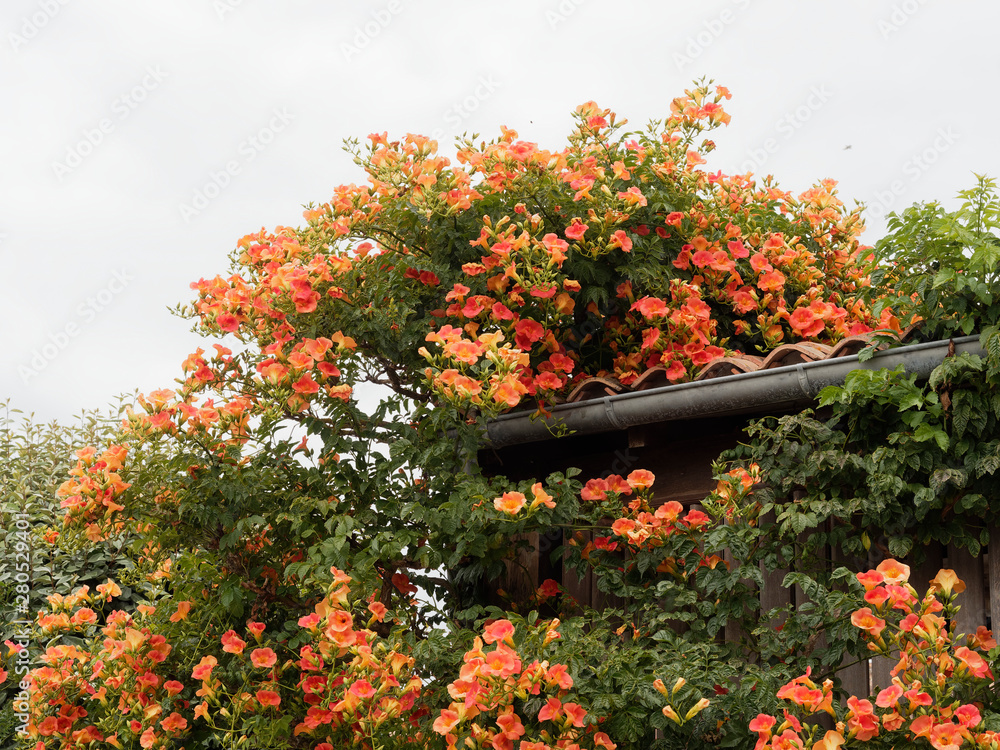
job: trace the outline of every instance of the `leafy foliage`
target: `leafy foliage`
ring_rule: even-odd
[[[959,192],[960,207],[948,212],[937,202],[915,205],[898,214],[890,214],[888,224],[890,234],[875,244],[869,298],[880,297],[874,304],[875,310],[892,309],[899,318],[920,324],[920,336],[925,340],[936,340],[980,331],[990,342],[995,356],[1000,345],[995,340],[997,323],[1000,319],[996,303],[996,288],[1000,278],[1000,202],[995,179],[977,175],[976,187]]]
[[[5,469],[0,474],[0,603],[8,616],[0,625],[0,641],[30,639],[30,625],[35,613],[47,605],[48,597],[82,586],[94,587],[110,578],[126,581],[132,578],[133,558],[128,546],[134,537],[122,536],[113,544],[88,544],[84,546],[69,544],[60,534],[61,512],[55,493],[72,466],[72,454],[79,446],[113,440],[122,407],[105,413],[84,412],[73,426],[42,423],[12,407],[9,401],[0,404],[0,455]],[[14,701],[20,690],[19,684],[29,668],[38,663],[19,661],[11,672],[14,679],[0,685],[0,745],[9,747],[21,722],[14,714]],[[120,607],[129,609],[135,606],[137,597],[129,586],[125,586],[120,597]]]
[[[331,201],[305,210],[306,226],[247,235],[235,247],[230,276],[195,281],[196,301],[181,309],[204,334],[233,337],[187,356],[176,387],[140,395],[118,429],[97,434],[68,461],[70,433],[7,432],[4,447],[16,470],[4,484],[5,504],[46,497],[30,524],[33,576],[49,574],[49,586],[32,593],[34,640],[30,736],[36,747],[333,747],[531,750],[749,746],[761,711],[776,714],[787,689],[821,677],[823,700],[842,697],[840,672],[870,653],[852,620],[868,600],[858,561],[873,545],[901,557],[931,538],[979,551],[993,511],[992,476],[1000,467],[999,338],[983,334],[988,357],[949,356],[925,384],[898,372],[858,372],[821,396],[822,419],[810,411],[754,426],[748,444],[716,466],[717,488],[696,508],[659,500],[648,469],[581,482],[579,467],[524,479],[485,474],[475,460],[487,420],[519,406],[543,412],[584,378],[609,374],[628,384],[647,368],[661,367],[670,382],[686,380],[717,357],[794,341],[832,342],[920,315],[929,334],[992,325],[994,199],[984,179],[955,217],[936,208],[903,216],[895,226],[894,270],[867,275],[859,211],[846,211],[827,180],[796,197],[769,183],[699,169],[715,146],[704,134],[727,122],[725,88],[700,85],[674,101],[666,118],[637,133],[595,103],[582,104],[565,148],[549,152],[507,130],[492,142],[460,141],[456,168],[424,137],[371,134],[367,148],[350,145],[369,182],[338,187]],[[954,274],[905,260],[918,237],[924,254],[959,263]],[[609,603],[597,611],[569,594],[574,575]],[[760,612],[761,595],[795,589],[791,602]],[[64,512],[62,531],[51,532],[53,492]],[[897,307],[883,304],[872,282],[890,285]],[[533,579],[532,566],[559,571],[563,581]],[[9,668],[23,659],[15,643],[3,659]]]
[[[781,517],[791,531],[818,528],[830,518],[834,530],[816,537],[817,544],[835,540],[849,554],[864,555],[873,542],[885,556],[920,555],[923,544],[933,541],[964,547],[976,555],[987,541],[986,526],[996,523],[995,473],[998,467],[1000,399],[997,395],[1000,354],[996,333],[998,309],[993,299],[1000,260],[998,202],[994,181],[980,176],[977,187],[959,194],[963,202],[955,212],[946,212],[937,204],[915,207],[889,220],[893,233],[878,243],[876,253],[884,261],[892,261],[873,274],[873,284],[889,284],[886,298],[875,307],[892,304],[902,319],[920,319],[922,337],[937,337],[981,331],[982,357],[966,353],[945,357],[926,382],[897,370],[855,370],[841,387],[829,387],[820,394],[819,405],[833,410],[828,418],[820,420],[808,412],[753,426],[751,445],[739,454],[758,462],[772,497],[801,496]],[[880,538],[872,540],[867,529],[879,529]]]

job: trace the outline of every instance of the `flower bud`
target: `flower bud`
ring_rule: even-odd
[[[710,703],[709,699],[705,698],[701,698],[691,709],[689,709],[685,716],[685,721],[689,720],[706,708]]]

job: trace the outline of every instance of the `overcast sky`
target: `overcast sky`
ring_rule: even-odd
[[[492,137],[505,124],[548,150],[562,148],[575,106],[592,98],[640,127],[668,113],[670,100],[703,75],[730,88],[732,123],[720,132],[708,168],[775,175],[784,189],[800,192],[821,178],[839,179],[842,200],[869,204],[868,243],[883,235],[885,212],[928,199],[952,205],[955,192],[973,185],[973,171],[1000,177],[1000,151],[997,146],[1000,4],[983,0],[838,0],[720,0],[713,2],[566,0],[507,2],[392,0],[387,2],[222,0],[4,0],[0,23],[0,78],[5,104],[0,122],[0,399],[47,420],[108,404],[118,393],[172,386],[184,357],[202,342],[167,308],[191,300],[190,281],[229,272],[228,255],[240,236],[264,227],[301,224],[302,204],[329,199],[335,186],[364,179],[342,148],[343,139],[386,130],[395,137],[412,132],[437,136],[450,157],[454,136],[466,131]]]

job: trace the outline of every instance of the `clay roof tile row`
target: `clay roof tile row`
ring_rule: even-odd
[[[810,342],[780,345],[763,357],[749,355],[729,356],[714,360],[700,370],[694,380],[699,381],[781,367],[790,365],[857,355],[871,341],[872,333],[844,338],[834,346]],[[606,377],[593,377],[582,382],[569,394],[566,400],[571,403],[632,391],[643,391],[672,384],[666,377],[667,367],[659,365],[646,370],[627,387],[615,379]],[[901,339],[909,338],[914,330],[908,328]]]

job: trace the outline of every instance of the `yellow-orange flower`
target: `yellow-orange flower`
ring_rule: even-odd
[[[512,515],[516,514],[526,505],[526,498],[521,492],[505,492],[502,496],[494,499],[494,506],[498,511]]]
[[[82,608],[76,611],[71,619],[71,623],[77,626],[96,623],[96,614],[91,608]]]
[[[460,719],[459,713],[451,708],[447,709],[443,709],[433,724],[434,731],[442,735],[448,734],[458,723]],[[454,707],[457,705],[453,703],[452,706]]]
[[[105,601],[110,601],[110,599],[121,595],[122,591],[116,582],[110,579],[109,579],[103,584],[99,584],[96,588],[97,592],[102,595]]]
[[[271,649],[266,647],[255,649],[251,654],[251,660],[254,666],[260,668],[266,668],[274,666],[277,660],[275,652]]]
[[[874,637],[878,637],[884,629],[886,624],[884,620],[875,616],[873,612],[868,608],[864,607],[853,613],[851,617],[851,622],[857,627],[865,631]]]
[[[543,489],[542,485],[540,482],[533,484],[531,489],[534,497],[531,507],[532,508],[542,505],[550,509],[555,508],[555,503],[551,495],[550,495]]]
[[[837,750],[847,741],[840,732],[831,729],[827,731],[823,738],[817,742],[812,746],[813,750]]]
[[[267,707],[279,707],[281,700],[280,695],[276,692],[271,690],[261,689],[256,692],[255,696],[260,705]]]
[[[498,641],[503,641],[512,642],[511,639],[515,630],[513,625],[508,619],[499,619],[485,626],[483,638],[488,645]]]
[[[186,719],[177,712],[172,712],[168,717],[160,722],[162,728],[168,732],[175,732],[182,731],[187,728],[188,723]]]
[[[637,469],[628,475],[627,479],[628,485],[634,489],[645,489],[652,486],[656,478],[653,473],[644,469]]]
[[[223,651],[234,654],[242,654],[247,644],[236,634],[234,630],[230,629],[222,636],[221,641],[223,645]]]
[[[198,680],[204,680],[210,677],[212,671],[218,662],[214,656],[208,655],[202,658],[192,671],[192,678]]]
[[[941,592],[948,596],[960,593],[964,591],[966,587],[965,583],[959,579],[954,570],[948,569],[941,569],[937,574],[929,583],[929,588],[937,592]]]
[[[176,612],[170,616],[170,622],[178,622],[186,619],[193,603],[189,601],[182,601],[178,603]]]
[[[893,559],[886,559],[877,566],[876,570],[883,575],[885,582],[900,584],[907,582],[910,571],[910,567]]]

